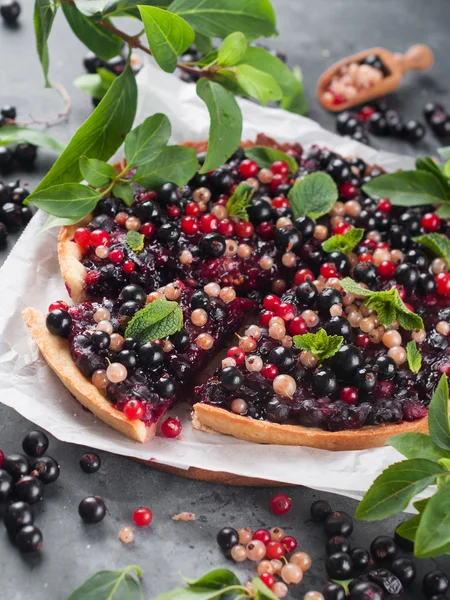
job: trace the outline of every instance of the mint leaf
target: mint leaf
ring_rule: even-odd
[[[223,66],[231,66],[236,64],[243,56],[247,50],[248,44],[246,37],[242,32],[237,31],[228,35],[222,43],[218,50],[218,65]]]
[[[450,492],[445,486],[440,489],[429,499],[421,516],[420,522],[415,535],[415,556],[423,558],[437,557],[441,555],[450,553]]]
[[[182,17],[198,32],[206,36],[224,38],[229,34],[240,30],[249,39],[253,40],[261,36],[267,37],[276,33],[274,10],[269,0],[222,0],[175,0],[170,6],[170,11]]]
[[[141,344],[163,338],[173,334],[180,330],[183,325],[183,313],[177,302],[162,300],[156,300],[137,312],[128,324],[126,330],[126,337],[131,337],[135,339]]]
[[[393,205],[400,206],[418,206],[432,204],[440,204],[444,202],[448,199],[448,192],[445,188],[441,180],[432,173],[419,170],[420,171],[404,171],[386,174],[375,178],[363,186],[363,191],[368,195],[381,198],[387,197]]]
[[[343,234],[338,234],[331,237],[329,239],[322,243],[323,250],[329,253],[334,252],[340,252],[346,254],[351,252],[364,236],[364,229],[354,228]]]
[[[434,443],[429,435],[417,432],[399,434],[387,440],[386,445],[392,446],[394,448],[404,456],[409,459],[418,458],[422,458],[438,462],[442,458],[450,458],[450,453],[440,448]]]
[[[97,73],[93,74],[85,74],[80,76],[74,81],[74,85],[84,92],[96,99],[102,99],[117,77],[118,76],[105,69],[97,69]]]
[[[100,58],[106,61],[120,54],[123,44],[122,39],[97,24],[92,20],[81,13],[74,4],[62,3],[62,10],[73,32],[84,45],[86,46]]]
[[[165,71],[171,73],[176,69],[178,56],[184,52],[193,42],[195,37],[195,33],[192,27],[182,18],[176,14],[155,6],[138,6],[151,52],[158,65]]]
[[[129,230],[126,235],[126,242],[129,248],[135,253],[141,252],[144,248],[144,243],[145,235],[133,230]]]
[[[140,568],[136,566],[128,566],[121,570],[115,571],[101,571],[95,574],[75,590],[68,596],[67,600],[122,600],[125,598],[128,600],[142,600],[144,599],[139,581],[130,573],[134,571],[138,578],[142,576],[142,572]]]
[[[444,259],[447,265],[450,266],[450,241],[448,237],[442,234],[436,233],[431,233],[423,235],[412,238],[415,242],[420,244],[424,246],[430,250],[435,254],[440,257]]]
[[[35,0],[34,15],[34,26],[37,50],[44,74],[46,87],[52,87],[48,78],[49,64],[48,40],[53,24],[59,4],[59,3],[53,0]]]
[[[252,201],[252,197],[255,191],[255,189],[247,184],[241,182],[238,186],[232,196],[228,200],[226,206],[229,216],[237,217],[245,221],[248,221],[248,215],[247,210],[251,205]]]
[[[281,99],[283,95],[282,90],[272,75],[259,70],[250,65],[242,64],[233,67],[237,82],[242,89],[247,95],[256,99],[265,107],[269,100],[276,101]]]
[[[343,343],[343,336],[329,335],[321,328],[317,333],[308,333],[301,335],[297,335],[293,337],[294,346],[298,349],[304,350],[310,352],[321,362],[335,355]]]
[[[438,463],[421,458],[417,458],[393,464],[384,471],[374,482],[363,498],[356,510],[355,515],[358,519],[369,521],[382,520],[401,512],[406,508],[413,497],[434,483],[444,470]]]
[[[418,373],[421,367],[422,361],[422,357],[419,350],[418,350],[416,342],[413,340],[407,343],[406,349],[406,353],[407,357],[408,365],[410,369],[413,373]]]
[[[74,219],[79,220],[89,214],[95,207],[101,198],[101,194],[89,187],[76,183],[67,183],[54,186],[35,192],[27,198],[27,201],[44,211],[56,217]]]
[[[365,303],[368,307],[376,312],[379,323],[384,326],[389,326],[395,321],[396,317],[396,311],[394,303],[390,299],[387,301],[382,298],[370,297]]]
[[[450,432],[449,409],[449,393],[447,377],[443,374],[440,379],[438,384],[434,392],[431,402],[429,406],[428,421],[430,435],[433,442],[443,450],[450,451]]]
[[[40,147],[49,149],[59,153],[64,150],[64,145],[57,141],[56,139],[41,131],[27,127],[22,127],[11,125],[5,125],[0,128],[0,146],[5,145],[13,144],[28,143]]]
[[[122,75],[116,78],[104,97],[88,119],[77,131],[69,143],[29,199],[37,192],[49,187],[68,182],[80,181],[82,177],[79,167],[79,157],[84,155],[102,160],[108,160],[123,142],[125,136],[131,128],[136,110],[137,93],[136,80],[131,68],[127,66]]]
[[[242,114],[233,94],[218,83],[202,77],[198,82],[196,88],[197,94],[205,103],[209,111],[211,123],[209,133],[208,148],[205,161],[200,171],[201,175],[215,169],[226,162],[239,146],[242,132]]]
[[[338,199],[338,190],[336,185],[331,176],[322,172],[316,172],[308,175],[302,180],[296,182],[288,194],[288,198],[290,202],[294,218],[306,215],[314,219],[316,219],[328,213]]]
[[[358,296],[371,296],[374,292],[361,286],[348,276],[341,280],[341,285],[345,291],[354,294]]]
[[[244,150],[246,157],[256,162],[260,168],[270,168],[275,161],[283,161],[288,164],[290,172],[293,175],[298,169],[298,165],[296,160],[291,156],[280,150],[264,146],[254,146]]]
[[[192,148],[181,146],[168,146],[161,151],[149,162],[139,166],[132,180],[133,182],[137,182],[148,189],[156,188],[167,182],[175,183],[176,185],[181,186],[188,182],[195,174],[199,166],[196,156],[196,151]]]
[[[91,159],[83,155],[80,159],[80,169],[82,177],[92,186],[96,188],[101,188],[109,184],[112,179],[116,176],[116,172],[113,166],[103,161],[93,158]]]
[[[171,133],[171,125],[169,119],[164,115],[159,113],[145,119],[142,124],[132,130],[125,138],[125,155],[128,168],[136,167],[149,162],[154,159],[157,155],[168,143]]]
[[[112,193],[115,197],[120,199],[124,201],[127,206],[131,206],[134,201],[134,192],[130,184],[128,183],[116,182],[112,189]]]
[[[285,63],[265,49],[257,47],[251,46],[247,50],[238,64],[244,64],[249,65],[261,71],[263,71],[273,76],[280,87],[285,97],[294,96],[302,91],[302,86],[297,76],[287,67]]]

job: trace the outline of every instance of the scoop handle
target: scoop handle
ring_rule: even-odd
[[[430,68],[434,61],[434,55],[431,49],[427,45],[421,44],[416,44],[411,47],[403,54],[394,54],[395,58],[399,66],[404,73],[411,70],[418,71],[424,71]]]

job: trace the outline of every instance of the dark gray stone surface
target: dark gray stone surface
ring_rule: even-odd
[[[326,580],[324,568],[324,536],[320,527],[308,521],[309,505],[313,499],[327,497],[335,508],[353,513],[356,503],[345,498],[317,493],[302,487],[287,489],[293,499],[293,508],[289,515],[277,519],[268,508],[273,489],[237,488],[191,481],[164,474],[125,458],[102,453],[103,466],[97,474],[86,475],[80,469],[77,462],[85,449],[52,439],[49,453],[61,463],[61,476],[57,483],[46,488],[44,501],[36,508],[37,522],[44,534],[44,548],[38,556],[21,556],[10,543],[4,531],[0,531],[0,599],[63,600],[71,590],[99,569],[117,569],[129,564],[138,564],[143,568],[145,597],[150,598],[179,584],[178,571],[192,578],[212,568],[231,565],[219,552],[214,539],[218,529],[225,525],[259,527],[280,525],[299,539],[299,547],[312,555],[315,563],[301,585],[293,589],[292,596],[298,598],[311,589],[321,589]],[[409,74],[402,88],[391,98],[391,104],[409,118],[420,118],[423,105],[427,100],[449,102],[447,60],[450,53],[448,30],[450,7],[448,0],[404,0],[371,2],[363,0],[275,0],[279,21],[280,37],[269,44],[287,50],[290,64],[301,64],[311,108],[310,115],[326,127],[333,128],[334,118],[321,109],[315,100],[315,84],[320,73],[335,60],[358,50],[378,45],[400,52],[415,42],[428,42],[436,54],[436,66],[427,74]],[[22,0],[24,13],[18,28],[12,31],[0,25],[0,104],[10,103],[18,107],[20,120],[28,120],[29,116],[48,119],[60,110],[61,102],[56,91],[43,89],[43,79],[34,50],[31,0]],[[82,72],[83,47],[69,31],[62,19],[58,17],[50,43],[52,81],[63,83],[71,94],[73,105],[69,122],[54,128],[51,132],[63,141],[67,140],[91,111],[90,100],[72,85],[73,79]],[[20,451],[21,438],[33,426],[9,408],[0,405],[0,447],[7,453]],[[110,514],[100,525],[88,526],[81,523],[77,511],[79,500],[90,494],[103,495]],[[131,524],[132,511],[139,505],[151,506],[155,520],[148,529],[137,531],[135,541],[126,547],[117,538],[120,527]],[[392,533],[401,516],[380,524],[357,523],[352,540],[354,545],[368,545],[373,536]],[[373,139],[380,147],[409,154],[433,151],[439,143],[428,133],[418,149],[399,141]],[[51,153],[40,152],[36,172],[16,173],[33,187],[51,164]],[[171,516],[181,511],[195,511],[198,520],[189,523],[171,521]],[[420,561],[420,575],[433,567],[435,561]],[[406,597],[422,598],[419,581]],[[441,559],[437,563],[449,574],[450,561]],[[235,567],[243,577],[252,573],[251,568]]]

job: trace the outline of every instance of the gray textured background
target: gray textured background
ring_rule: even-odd
[[[271,514],[268,504],[273,493],[282,489],[234,488],[185,480],[158,472],[124,458],[102,453],[103,466],[97,474],[87,476],[80,469],[77,462],[85,449],[52,439],[49,453],[60,461],[62,474],[57,483],[46,488],[45,500],[36,508],[37,524],[43,531],[45,548],[36,556],[21,556],[10,543],[4,530],[0,529],[0,599],[62,600],[79,584],[99,569],[117,569],[129,564],[138,564],[143,568],[145,597],[150,598],[179,584],[178,571],[192,578],[214,567],[231,565],[221,555],[215,542],[215,534],[223,525],[259,527],[281,526],[299,539],[299,547],[312,555],[315,563],[301,585],[293,589],[291,597],[300,598],[310,589],[321,589],[326,580],[323,561],[325,539],[320,527],[308,521],[309,505],[313,499],[326,496],[301,487],[286,489],[293,498],[293,509],[287,516],[278,518]],[[410,74],[389,103],[409,118],[420,118],[424,103],[428,100],[447,102],[450,110],[448,67],[450,3],[446,0],[376,0],[273,0],[278,14],[280,37],[269,44],[286,50],[291,65],[301,64],[311,108],[310,116],[329,128],[334,128],[334,118],[321,109],[315,100],[315,84],[322,71],[334,61],[358,50],[379,45],[395,51],[403,51],[412,43],[427,42],[436,53],[436,64],[428,74]],[[0,103],[17,105],[20,119],[51,117],[60,110],[61,102],[56,92],[44,89],[42,75],[34,50],[31,0],[22,0],[24,12],[18,28],[12,30],[0,25]],[[73,105],[69,122],[54,128],[51,133],[66,142],[91,111],[90,99],[71,85],[74,78],[83,72],[81,62],[85,51],[59,16],[50,39],[51,81],[63,83],[71,94]],[[7,453],[20,451],[20,440],[33,426],[9,408],[0,405],[0,447]],[[100,525],[88,526],[81,523],[77,513],[77,504],[85,495],[102,494],[109,509],[109,516]],[[131,523],[131,513],[139,505],[151,506],[155,520],[149,528],[136,531],[135,541],[127,547],[116,538],[120,528]],[[367,545],[372,537],[381,533],[391,534],[400,517],[380,524],[357,523],[352,539],[354,545]],[[432,152],[439,143],[428,131],[426,137],[416,148],[402,141],[373,139],[380,147],[409,154]],[[51,154],[40,151],[36,172],[16,174],[33,187],[51,165]],[[347,499],[327,496],[334,508],[353,512],[356,503]],[[196,512],[197,522],[172,522],[171,515],[185,510]],[[407,598],[421,598],[420,584],[416,583]],[[420,574],[433,567],[434,561],[420,561]],[[439,560],[440,566],[450,573],[450,560]],[[252,569],[235,567],[241,575],[252,574]]]

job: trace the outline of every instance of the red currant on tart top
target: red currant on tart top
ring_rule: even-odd
[[[182,189],[168,182],[155,191],[136,186],[131,207],[114,197],[104,198],[88,222],[61,229],[58,248],[62,274],[75,305],[54,302],[46,319],[32,308],[25,311],[25,319],[46,359],[77,398],[107,423],[140,441],[148,439],[176,398],[195,399],[193,427],[214,430],[254,442],[310,446],[335,450],[377,447],[398,431],[426,431],[427,406],[441,372],[449,373],[450,283],[447,260],[432,251],[449,233],[448,222],[425,207],[394,207],[387,198],[370,198],[362,190],[363,185],[383,172],[356,157],[343,157],[314,145],[305,153],[298,144],[281,146],[263,136],[259,141],[285,153],[285,159],[261,165],[239,149],[225,165],[205,175],[198,174]],[[309,196],[297,197],[297,186],[310,176],[325,174],[335,192],[334,200],[322,211],[308,209]],[[216,372],[192,392],[196,376],[227,343],[228,347]],[[180,431],[174,422],[163,435],[177,437]]]

